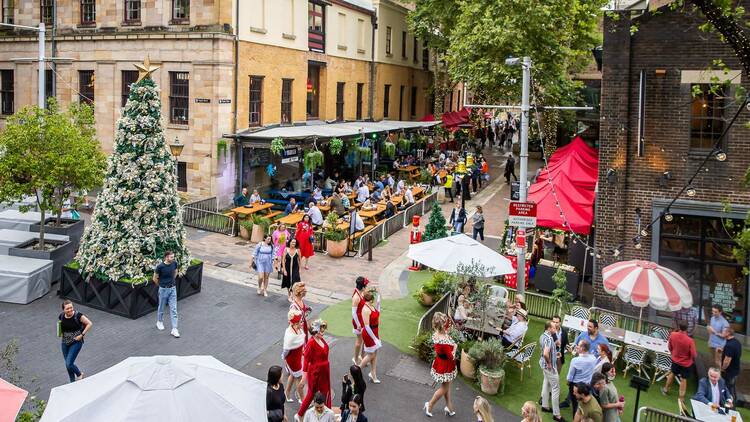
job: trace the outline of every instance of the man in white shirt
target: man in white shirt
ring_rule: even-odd
[[[520,339],[524,336],[528,328],[527,315],[527,311],[519,308],[516,312],[511,325],[502,332],[502,342],[505,347],[508,347]]]
[[[313,225],[318,226],[322,225],[324,221],[322,214],[320,210],[315,203],[311,201],[309,204],[308,215],[310,215],[311,221]]]
[[[396,195],[400,195],[404,193],[405,183],[406,182],[402,179],[400,180],[399,180],[397,185],[396,188]]]
[[[357,195],[356,199],[358,203],[363,203],[369,198],[370,194],[367,184],[363,183],[362,183],[357,190]]]
[[[405,193],[404,196],[404,201],[407,207],[414,204],[415,202],[411,186],[407,188]]]
[[[388,174],[388,176],[387,181],[390,187],[393,188],[395,183],[395,181],[392,175],[390,174]]]
[[[350,236],[360,231],[364,230],[365,226],[363,220],[358,213],[356,208],[352,208],[350,215]]]

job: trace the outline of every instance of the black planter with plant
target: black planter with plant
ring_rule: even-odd
[[[51,240],[49,239],[45,240],[45,248],[42,250],[35,249],[39,243],[39,239],[33,239],[8,249],[8,255],[12,256],[28,258],[48,260],[53,261],[52,280],[53,284],[61,279],[62,269],[64,265],[72,260],[75,255],[72,241]]]
[[[85,224],[84,220],[77,220],[66,218],[60,218],[60,225],[58,226],[56,217],[50,217],[45,220],[45,233],[63,235],[69,236],[69,240],[73,245],[73,251],[77,250],[84,232]],[[35,232],[40,232],[40,224],[37,223],[30,226],[30,231]]]

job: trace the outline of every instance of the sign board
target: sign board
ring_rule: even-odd
[[[195,98],[195,103],[209,103],[212,101],[208,98]]]
[[[231,104],[231,99],[219,99],[218,102],[220,104]]]
[[[526,234],[525,229],[523,229],[519,228],[516,233],[516,244],[519,249],[525,249],[526,247]]]
[[[293,156],[291,157],[283,158],[281,159],[281,163],[284,164],[296,162],[300,161],[299,160],[299,156]]]
[[[522,228],[531,228],[536,227],[537,206],[535,203],[525,202],[510,202],[509,211],[509,225]]]

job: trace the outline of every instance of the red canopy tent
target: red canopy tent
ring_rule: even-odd
[[[580,136],[576,136],[570,143],[557,149],[548,161],[549,166],[557,161],[565,159],[572,155],[579,157],[588,162],[595,162],[598,166],[598,151],[594,148],[590,147]]]
[[[551,177],[555,182],[561,174],[566,175],[574,185],[594,192],[598,178],[598,159],[593,160],[585,158],[574,153],[570,153],[564,158],[555,160],[555,162],[548,165],[548,167],[540,172],[537,182],[545,182]]]
[[[459,125],[469,123],[470,108],[462,108],[461,110],[453,112],[447,112],[442,115],[442,119],[443,125],[446,129],[451,130],[456,130]]]

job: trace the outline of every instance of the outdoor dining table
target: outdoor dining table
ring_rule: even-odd
[[[670,353],[667,341],[665,340],[645,335],[629,331],[626,331],[624,343],[628,345],[655,352],[669,355]]]
[[[691,403],[695,419],[706,422],[743,422],[740,413],[734,410],[730,410],[725,414],[719,414],[718,411],[712,410],[711,406],[708,405],[693,399],[691,399]]]
[[[587,331],[588,320],[570,315],[565,315],[563,321],[563,327],[581,332]],[[600,325],[599,330],[602,335],[609,339],[624,342],[625,338],[626,330],[618,327],[613,327],[602,325]]]
[[[667,342],[664,340],[615,327],[599,325],[599,332],[609,339],[618,341],[627,345],[658,353],[669,354]],[[588,320],[570,315],[564,315],[562,326],[566,328],[581,332],[587,331]]]
[[[412,166],[404,166],[399,168],[399,172],[404,173],[406,173],[410,180],[414,180],[419,178],[420,174],[420,168],[416,166],[410,165]]]
[[[491,307],[486,312],[486,318],[483,326],[481,323],[481,315],[477,315],[471,314],[469,319],[464,323],[464,329],[479,332],[493,336],[498,336],[502,333],[501,329],[505,318],[505,308]]]
[[[269,202],[263,203],[263,204],[257,202],[250,205],[238,207],[231,209],[232,212],[243,215],[249,215],[257,213],[263,211],[268,210],[274,206],[274,204]]]
[[[387,209],[385,204],[378,203],[376,209],[369,210],[361,209],[359,212],[360,217],[364,220],[370,220],[377,224],[377,217],[381,214]]]
[[[303,218],[305,214],[303,211],[297,211],[288,215],[277,220],[277,223],[281,223],[287,226],[296,226]]]

